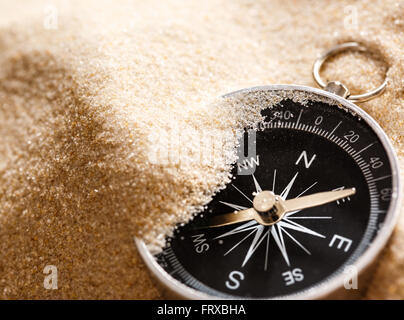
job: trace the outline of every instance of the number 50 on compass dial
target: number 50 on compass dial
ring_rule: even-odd
[[[235,164],[233,170],[234,179],[221,191],[193,221],[177,229],[173,238],[169,239],[162,253],[152,256],[142,241],[137,241],[138,249],[152,272],[171,293],[184,298],[313,298],[336,297],[337,292],[348,293],[355,290],[356,284],[343,288],[350,270],[353,277],[370,266],[388,239],[398,212],[399,175],[396,157],[387,138],[376,122],[354,104],[333,94],[311,88],[294,86],[271,86],[242,90],[226,96],[235,99],[246,99],[250,95],[281,96],[280,102],[261,111],[264,118],[255,132],[256,152],[253,156]],[[308,96],[304,104],[286,98],[297,92]],[[250,174],[239,174],[242,169],[252,169]],[[359,277],[358,288],[366,284]]]

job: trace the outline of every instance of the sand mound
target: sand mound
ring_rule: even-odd
[[[56,1],[54,7],[39,1],[27,1],[23,7],[2,2],[0,41],[0,296],[4,298],[147,298],[158,297],[135,251],[132,236],[141,235],[156,249],[175,223],[184,222],[227,181],[238,129],[254,115],[243,109],[211,103],[217,96],[240,88],[271,83],[293,83],[311,85],[311,65],[317,54],[338,41],[354,39],[379,48],[389,65],[389,88],[382,97],[367,104],[363,107],[383,125],[402,155],[403,131],[403,98],[402,79],[404,73],[402,7],[391,2],[358,2],[359,22],[357,29],[343,28],[349,3],[324,2],[315,8],[304,1],[294,2],[241,1],[237,2],[207,1],[138,1],[88,1]],[[341,78],[355,92],[378,84],[384,73],[377,62],[362,57],[361,77],[349,72],[356,67],[350,54],[342,58],[338,72],[330,66],[324,73],[331,78]],[[43,267],[54,264],[59,269],[59,290],[43,289]],[[214,159],[200,160],[212,147],[201,143],[200,136],[218,141]]]

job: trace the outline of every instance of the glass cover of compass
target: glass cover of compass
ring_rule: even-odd
[[[155,256],[140,251],[155,274],[180,296],[191,298],[301,298],[325,294],[338,287],[342,287],[348,271],[359,272],[374,259],[389,237],[397,215],[398,192],[398,167],[394,152],[385,134],[373,119],[355,105],[336,95],[312,88],[293,86],[271,86],[242,90],[227,96],[304,92],[312,97],[303,103],[294,101],[286,94],[280,102],[260,112],[264,118],[255,131],[246,131],[240,146],[242,156],[233,167],[233,178],[192,222],[178,228],[161,253]],[[245,147],[253,134],[253,153]]]

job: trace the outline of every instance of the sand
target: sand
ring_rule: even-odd
[[[23,6],[6,1],[0,4],[0,249],[0,298],[97,298],[152,299],[160,297],[135,250],[133,239],[135,235],[143,236],[152,248],[158,248],[175,223],[185,222],[227,181],[237,130],[243,126],[246,110],[221,107],[214,103],[216,97],[228,92],[250,86],[279,83],[292,83],[314,86],[310,68],[317,54],[341,41],[356,40],[379,50],[385,63],[364,55],[348,54],[326,65],[324,77],[341,80],[355,93],[375,86],[382,81],[385,68],[389,67],[389,85],[383,96],[362,105],[381,125],[392,140],[403,165],[404,105],[403,77],[404,73],[404,3],[395,1],[332,2],[292,1],[168,1],[52,1],[25,1]],[[402,247],[404,242],[403,220],[399,225],[368,291],[367,298],[404,298],[404,284]],[[164,151],[165,135],[175,150],[182,144],[170,141],[170,133],[179,131],[185,147],[183,159],[180,163],[156,156],[156,149]],[[193,138],[202,132],[220,137],[217,156],[213,161],[199,161],[207,147]],[[57,290],[46,290],[43,286],[45,265],[57,265],[59,277]],[[358,20],[352,21],[356,11]]]

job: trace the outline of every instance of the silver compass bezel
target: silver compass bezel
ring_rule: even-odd
[[[369,247],[354,263],[360,273],[370,267],[385,246],[392,233],[400,212],[400,204],[402,200],[402,194],[398,159],[390,140],[377,122],[363,110],[356,105],[341,97],[332,93],[319,89],[311,87],[298,85],[282,85],[260,86],[238,90],[224,95],[223,97],[227,97],[239,93],[246,93],[258,91],[300,91],[314,94],[331,99],[357,114],[362,119],[371,127],[381,142],[388,156],[392,173],[392,192],[391,203],[382,227]],[[142,258],[154,277],[158,280],[163,287],[175,296],[183,299],[204,300],[223,299],[223,297],[214,296],[197,290],[187,286],[169,275],[158,263],[145,244],[141,239],[135,238],[136,247]],[[308,289],[290,295],[279,297],[282,299],[320,299],[328,297],[333,293],[343,288],[344,274],[341,273],[324,280]],[[229,295],[229,299],[233,298]]]

